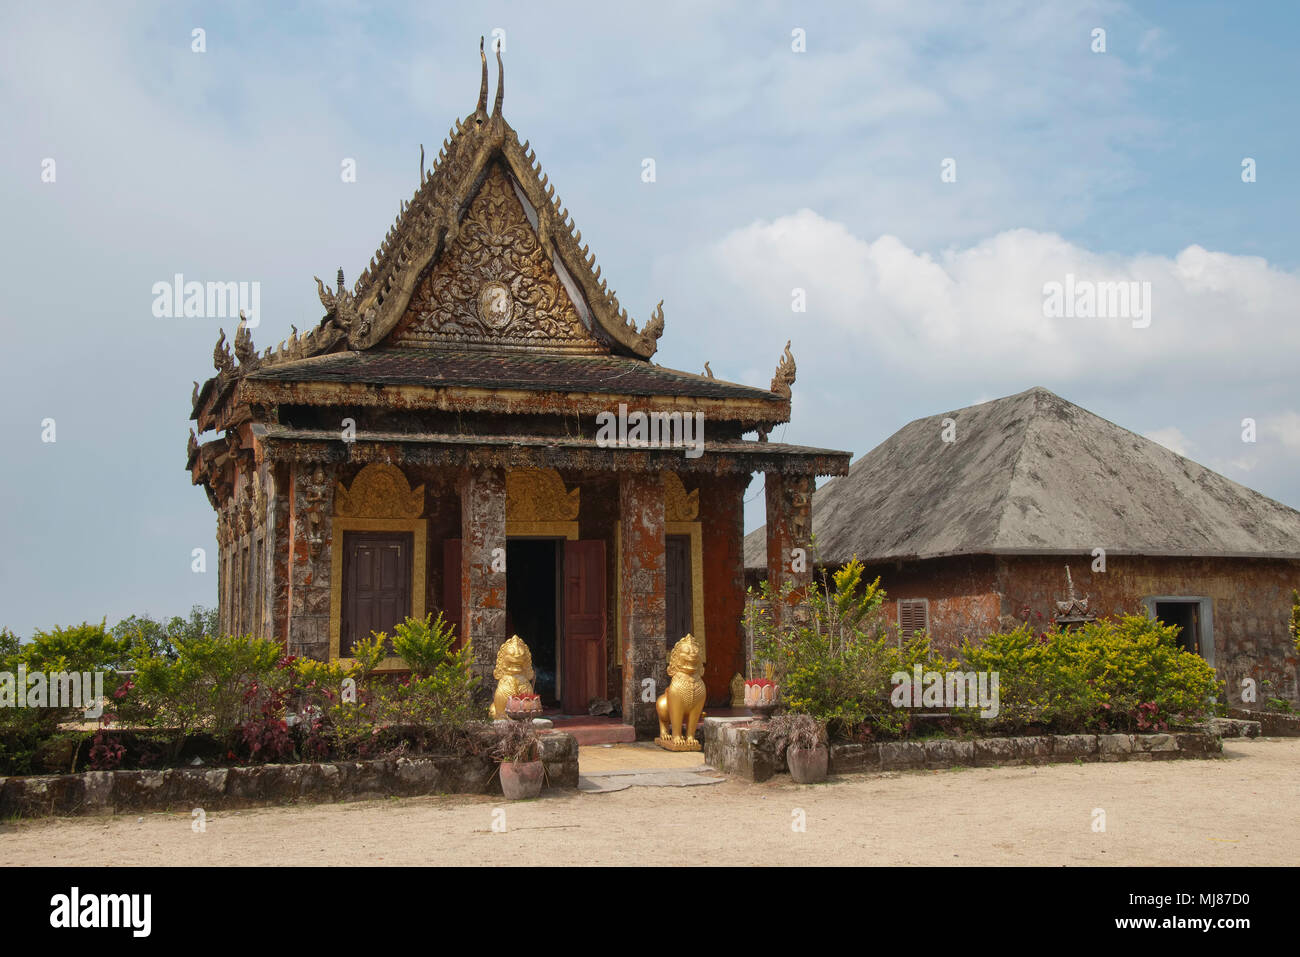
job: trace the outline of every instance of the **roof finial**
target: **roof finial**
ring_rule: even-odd
[[[488,79],[488,71],[486,58],[484,50],[484,36],[480,37],[480,53],[482,64],[482,71],[481,86],[477,108],[477,112],[486,115],[487,109]]]
[[[492,116],[497,116],[501,115],[503,96],[503,86],[504,82],[503,67],[501,53],[501,42],[499,38],[493,39],[496,50],[496,58],[498,66],[498,83],[496,91]]]

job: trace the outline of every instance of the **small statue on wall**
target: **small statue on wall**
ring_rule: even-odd
[[[533,691],[532,682],[535,676],[529,647],[516,635],[514,635],[499,648],[493,676],[498,682],[489,714],[492,719],[505,719],[508,698],[521,695],[531,695]]]
[[[699,751],[702,746],[695,736],[697,725],[702,715],[706,697],[705,683],[700,676],[703,666],[701,650],[693,636],[688,634],[676,643],[669,655],[667,674],[671,680],[668,689],[655,701],[661,735],[654,740],[656,744],[669,751]]]

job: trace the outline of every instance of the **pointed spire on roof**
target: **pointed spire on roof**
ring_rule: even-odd
[[[502,109],[504,86],[504,76],[501,52],[501,42],[498,38],[494,44],[496,51],[496,58],[498,66],[498,82],[492,116],[500,116]]]
[[[488,71],[487,62],[484,50],[484,37],[480,36],[480,53],[482,65],[481,87],[476,112],[486,116],[487,110],[488,80]]]

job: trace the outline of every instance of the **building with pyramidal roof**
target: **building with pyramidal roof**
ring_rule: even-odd
[[[1251,677],[1296,700],[1297,652],[1287,632],[1293,589],[1300,588],[1300,513],[1039,387],[1008,397],[915,420],[854,462],[847,475],[827,482],[813,497],[814,560],[826,567],[859,557],[889,592],[887,615],[905,629],[924,629],[946,646],[1027,620],[1033,624],[1143,611],[1181,627],[1181,641],[1215,665],[1237,704],[1243,677]],[[746,562],[752,578],[762,577],[766,561],[764,529],[746,539]]]

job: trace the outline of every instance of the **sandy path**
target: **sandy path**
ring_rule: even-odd
[[[203,834],[192,831],[190,814],[167,814],[37,821],[0,826],[0,864],[134,864],[596,864],[1182,864],[1293,865],[1300,860],[1300,738],[1225,744],[1222,760],[954,770],[850,777],[805,789],[781,780],[753,786],[736,781],[696,788],[635,788],[610,794],[564,794],[513,806],[481,797],[456,796],[212,813]],[[1094,808],[1106,810],[1106,832],[1092,831]],[[491,830],[496,808],[504,808],[508,831]],[[791,829],[796,808],[806,814],[806,832]]]

